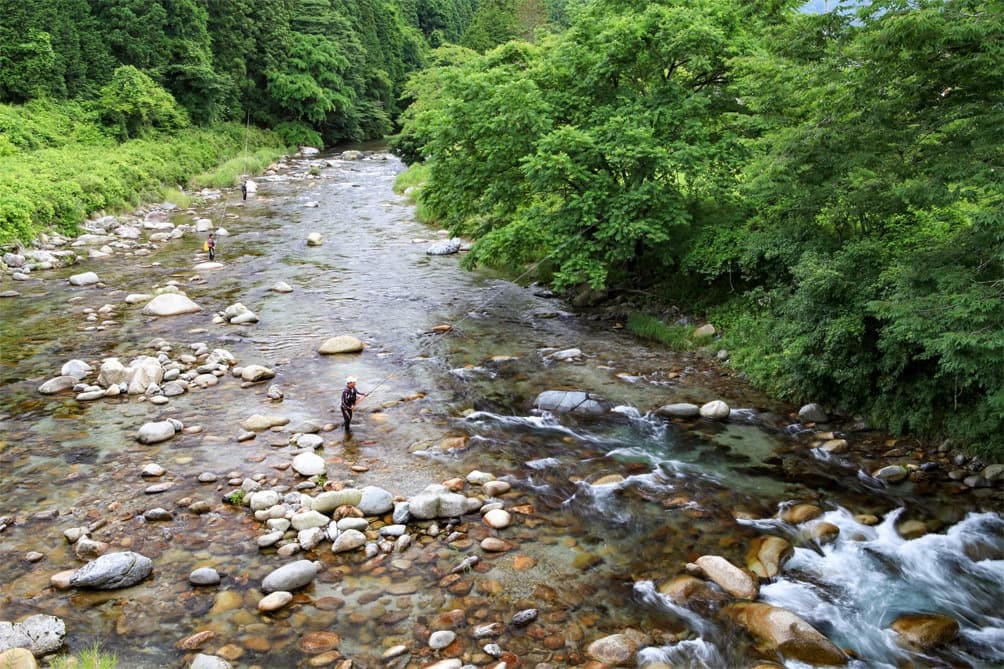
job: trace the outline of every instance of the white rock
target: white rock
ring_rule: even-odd
[[[700,415],[703,417],[716,420],[724,420],[728,418],[731,412],[729,405],[723,401],[719,400],[715,400],[707,403],[700,407]]]
[[[307,235],[307,246],[320,246],[323,242],[321,234],[316,232],[313,232]]]
[[[76,286],[86,286],[95,284],[99,282],[99,279],[96,273],[92,272],[86,272],[84,273],[72,275],[69,279],[69,284]]]
[[[201,311],[202,308],[185,295],[177,293],[164,293],[156,297],[147,304],[141,312],[145,315],[149,315],[161,317],[179,315]]]
[[[175,434],[175,426],[169,421],[158,421],[144,424],[137,432],[136,437],[137,441],[144,444],[150,444],[162,442],[172,438]]]
[[[503,529],[507,527],[511,524],[511,515],[503,509],[493,509],[485,514],[483,518],[484,522],[491,527],[497,529]]]
[[[318,475],[326,472],[325,463],[323,458],[311,452],[306,452],[298,454],[293,460],[292,468],[301,475],[306,477]]]

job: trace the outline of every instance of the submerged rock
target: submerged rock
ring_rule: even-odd
[[[55,652],[62,646],[66,634],[65,623],[60,619],[50,615],[36,614],[16,623],[0,621],[0,651],[6,651],[10,649],[25,649],[33,656],[41,656]],[[0,667],[7,667],[7,664],[0,663]],[[22,664],[13,666],[26,666]]]
[[[597,415],[605,413],[607,409],[605,401],[601,398],[593,396],[589,392],[577,391],[564,391],[552,390],[540,393],[534,401],[535,407],[541,410],[550,411],[558,413],[570,413],[590,415]]]
[[[342,335],[330,338],[323,342],[318,351],[319,353],[327,355],[332,354],[350,353],[359,352],[364,349],[364,343],[359,339],[353,336],[347,335]]]
[[[262,592],[269,593],[279,591],[292,591],[305,586],[312,582],[317,575],[318,569],[317,563],[304,559],[287,564],[274,570],[265,577],[262,582]]]
[[[163,317],[200,312],[202,308],[185,295],[178,293],[164,293],[156,297],[145,306],[141,312],[145,315]]]
[[[845,665],[848,661],[848,657],[828,639],[803,619],[788,610],[761,603],[745,602],[733,604],[723,609],[723,613],[749,631],[757,640],[759,648],[765,652],[778,651],[787,659],[791,659],[815,665]]]

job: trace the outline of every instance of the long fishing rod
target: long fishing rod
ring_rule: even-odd
[[[388,380],[396,375],[396,373],[391,373],[386,376],[381,380],[374,386],[372,387],[370,391],[364,394],[362,398],[358,400],[354,406],[352,407],[353,409],[357,407],[369,396],[378,388],[388,381]]]

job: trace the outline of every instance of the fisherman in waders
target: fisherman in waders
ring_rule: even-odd
[[[360,397],[366,397],[368,393],[360,393],[356,388],[356,377],[350,375],[346,381],[346,386],[343,390],[341,396],[341,411],[344,421],[343,426],[346,432],[350,431],[350,425],[353,415],[353,410]]]

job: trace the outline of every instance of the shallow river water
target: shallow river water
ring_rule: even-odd
[[[750,540],[767,533],[788,538],[796,552],[780,577],[763,585],[759,600],[797,613],[851,655],[853,667],[1004,666],[1004,521],[995,494],[909,482],[888,486],[866,475],[870,468],[811,448],[812,432],[794,422],[792,408],[759,396],[697,354],[674,354],[639,342],[607,320],[590,320],[544,291],[458,268],[459,256],[430,256],[425,251],[439,235],[415,221],[413,207],[390,190],[401,162],[383,153],[367,153],[362,160],[298,159],[265,178],[245,203],[232,191],[199,212],[227,230],[216,249],[223,268],[196,272],[203,237],[192,233],[141,256],[124,252],[1,286],[21,294],[0,301],[0,527],[0,621],[44,612],[64,619],[71,650],[97,643],[120,657],[120,667],[187,667],[193,653],[175,645],[198,631],[215,633],[199,650],[224,656],[239,667],[357,666],[422,667],[448,655],[482,667],[498,664],[482,647],[495,642],[511,666],[584,666],[591,641],[633,629],[645,639],[626,666],[747,667],[760,657],[778,661],[720,615],[714,602],[687,609],[659,591],[701,555],[721,555],[742,566]],[[359,408],[351,436],[336,428],[322,431],[329,481],[360,487],[374,484],[406,498],[428,486],[480,469],[513,484],[500,501],[515,514],[512,527],[491,531],[473,514],[422,538],[400,555],[332,554],[327,543],[305,556],[323,563],[318,579],[280,611],[266,615],[257,612],[262,577],[289,560],[255,545],[261,528],[247,510],[220,502],[246,476],[291,489],[304,480],[287,467],[295,450],[288,441],[297,424],[337,424],[336,399],[348,374],[370,395]],[[79,403],[71,392],[43,397],[36,389],[67,361],[150,355],[155,338],[167,340],[176,355],[199,343],[232,352],[241,365],[262,364],[276,371],[275,380],[250,386],[231,376],[158,405],[130,395]],[[154,577],[126,590],[95,592],[51,588],[51,575],[82,566],[62,533],[89,524],[94,538],[154,559]],[[924,654],[901,647],[887,627],[906,613],[942,613],[958,620],[958,639]],[[589,418],[536,411],[533,400],[544,390],[587,390],[609,400],[612,412]],[[124,300],[172,281],[204,309],[200,313],[157,319]],[[841,533],[824,546],[778,516],[795,503],[816,503]],[[729,422],[662,419],[653,410],[672,402],[702,403],[722,398],[735,408]],[[189,428],[169,441],[143,446],[133,438],[141,424],[170,417]],[[291,424],[239,442],[240,423],[253,414],[283,415]],[[213,324],[212,315],[237,301],[257,312],[261,322],[244,326]],[[361,354],[322,356],[317,351],[323,340],[346,333],[366,343]],[[151,493],[140,471],[151,462],[166,468],[167,492]],[[219,587],[190,586],[187,574],[206,565],[222,573]],[[303,639],[320,630],[339,634],[337,649],[321,652]],[[430,630],[456,630],[458,640],[439,652],[428,648]],[[64,278],[89,269],[99,274],[101,285],[75,289]],[[511,543],[511,551],[483,554],[477,543],[491,533]],[[473,628],[495,621],[506,625],[498,637],[474,639]],[[923,521],[928,532],[906,540],[897,529],[906,520]],[[158,506],[173,512],[171,521],[147,522],[142,513]],[[533,607],[539,611],[531,625],[511,625],[513,614]],[[548,354],[577,346],[584,355],[568,363]],[[472,568],[449,574],[469,554],[482,559]],[[195,499],[211,503],[207,514],[186,511]],[[281,403],[266,396],[272,383],[284,391]],[[380,659],[394,645],[406,647],[394,660]],[[290,294],[269,290],[280,280],[294,287]],[[322,234],[322,246],[305,244],[311,232]],[[177,214],[174,223],[192,223],[190,212]],[[219,480],[198,482],[209,471]]]

